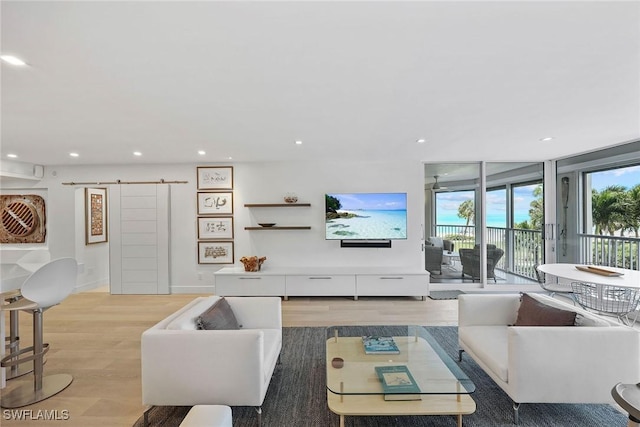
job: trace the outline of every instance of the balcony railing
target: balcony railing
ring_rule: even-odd
[[[640,238],[629,237],[583,234],[579,234],[580,251],[578,263],[625,268],[635,270],[640,270]]]
[[[535,265],[541,263],[543,258],[542,253],[543,244],[541,231],[510,228],[492,227],[487,227],[487,243],[492,244],[504,250],[505,254],[500,260],[495,268],[513,274],[536,280]],[[476,245],[475,232],[475,226],[443,225],[436,225],[437,236],[450,240],[454,242],[456,251],[462,248],[472,248]]]

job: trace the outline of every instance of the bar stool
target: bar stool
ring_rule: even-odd
[[[12,310],[9,314],[10,318],[9,323],[9,336],[5,337],[6,345],[6,352],[8,355],[0,361],[0,362],[4,362],[7,360],[18,360],[19,355],[30,350],[20,351],[19,323],[18,310]],[[6,380],[14,379],[27,374],[33,371],[33,367],[29,365],[21,365],[19,363],[10,365],[10,368],[6,374]],[[17,289],[11,291],[3,292],[0,296],[3,304],[8,304],[13,303],[22,298],[21,292]]]
[[[37,249],[29,252],[16,261],[16,265],[25,274],[7,279],[3,279],[3,286],[13,290],[1,293],[0,296],[1,303],[12,303],[22,298],[22,294],[19,290],[28,276],[51,260],[50,251]],[[19,326],[19,310],[11,310],[9,316],[9,336],[6,337],[6,347],[8,356],[2,359],[2,361],[11,360],[19,360],[19,355],[32,350],[31,346],[21,351],[20,347]],[[27,360],[23,360],[24,363],[11,364],[9,369],[6,374],[6,380],[14,379],[32,372],[33,370],[33,364],[26,364]]]
[[[58,304],[72,293],[76,283],[77,269],[77,262],[71,258],[62,258],[48,263],[37,270],[26,279],[21,288],[22,298],[0,306],[1,311],[30,311],[33,316],[33,339],[32,354],[27,357],[22,357],[17,360],[11,360],[11,355],[3,359],[0,363],[1,367],[8,367],[28,361],[33,361],[33,385],[25,384],[16,387],[4,393],[0,405],[4,408],[17,408],[44,400],[60,392],[70,385],[73,380],[72,376],[67,374],[60,374],[43,377],[44,355],[49,351],[49,345],[43,343],[43,312],[47,309]],[[21,350],[22,354],[32,348]]]
[[[618,383],[612,388],[611,393],[614,399],[629,415],[628,427],[636,427],[640,426],[640,384],[628,384]]]

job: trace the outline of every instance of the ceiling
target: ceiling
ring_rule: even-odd
[[[437,162],[545,160],[640,139],[640,2],[555,1],[448,2],[232,1],[169,2],[1,1],[1,53],[17,55],[29,64],[25,68],[1,64],[1,154],[17,154],[17,160],[45,165],[224,162],[334,160],[385,161],[391,159]]]

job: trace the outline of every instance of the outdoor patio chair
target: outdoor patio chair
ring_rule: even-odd
[[[471,277],[473,281],[480,280],[480,249],[478,245],[472,249],[466,249],[464,248],[459,250],[461,265],[462,263],[462,278],[464,279],[465,275]],[[494,246],[496,245],[487,245],[487,278],[493,278],[495,283],[497,280],[495,274],[495,267],[504,254],[503,250]]]
[[[442,274],[443,248],[435,246],[425,245],[425,269],[432,274],[439,273],[437,274]]]

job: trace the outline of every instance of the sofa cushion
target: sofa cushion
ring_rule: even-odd
[[[573,326],[575,323],[576,312],[565,310],[550,306],[539,301],[525,293],[522,297],[515,326]]]
[[[226,299],[222,297],[206,310],[197,317],[196,321],[198,329],[207,330],[236,330],[240,328],[240,326],[230,306]]]
[[[613,325],[604,319],[599,317],[599,316],[588,313],[577,313],[575,320],[575,326],[590,326],[605,327],[609,327]]]
[[[459,328],[459,338],[468,348],[472,352],[481,360],[486,364],[489,369],[503,381],[508,382],[508,341],[507,326],[495,325],[489,326],[467,326]]]
[[[183,311],[179,311],[175,317],[167,324],[166,329],[173,330],[198,330],[196,320],[199,315],[217,301],[221,298],[218,296],[212,296],[207,298],[204,298]]]

